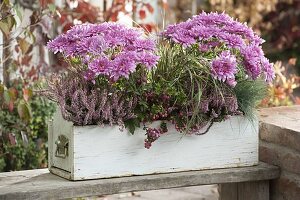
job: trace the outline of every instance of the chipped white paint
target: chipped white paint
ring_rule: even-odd
[[[245,118],[235,116],[224,122],[219,123],[215,123],[207,134],[199,136],[193,135],[183,135],[175,131],[173,126],[169,125],[168,132],[157,140],[149,150],[144,148],[145,131],[141,129],[137,130],[134,135],[129,134],[127,130],[121,131],[116,126],[112,127],[108,126],[103,127],[95,126],[73,126],[72,123],[65,121],[58,112],[49,126],[49,169],[53,173],[66,178],[74,180],[90,179],[114,177],[160,173],[195,170],[248,166],[250,166],[258,164],[258,121],[252,124]],[[66,159],[55,157],[55,152],[56,146],[55,141],[60,134],[65,134],[70,140],[69,155]],[[158,122],[151,125],[157,126]]]

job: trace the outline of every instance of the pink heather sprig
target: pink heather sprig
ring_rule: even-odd
[[[161,135],[163,133],[161,129],[151,128],[147,128],[146,132],[147,138],[146,137],[145,142],[144,144],[145,148],[149,149],[152,145],[152,143],[158,139]]]
[[[205,52],[213,49],[223,43],[228,51],[237,50],[241,53],[230,56],[228,52],[226,57],[223,52],[212,60],[212,67],[211,71],[213,77],[225,82],[232,87],[234,87],[236,83],[235,76],[231,76],[237,72],[237,64],[241,64],[244,68],[245,71],[251,79],[255,80],[262,75],[265,79],[266,82],[271,82],[275,76],[273,66],[264,55],[261,44],[265,41],[257,35],[254,31],[245,24],[243,24],[235,20],[225,13],[207,13],[203,12],[184,22],[173,25],[169,25],[162,35],[166,38],[185,47],[188,47],[194,44],[199,44],[199,52]],[[239,63],[235,62],[239,60]]]
[[[60,107],[63,118],[74,123],[74,125],[96,125],[94,124],[102,125],[106,124],[113,125],[118,125],[124,128],[124,121],[135,117],[134,110],[138,98],[134,97],[126,98],[122,92],[112,91],[105,89],[91,89],[90,85],[87,84],[86,81],[82,80],[77,77],[71,77],[68,79],[61,77],[59,78],[52,78],[52,80],[48,82],[48,91],[44,93],[45,96],[57,102]]]
[[[185,121],[187,120],[183,120],[183,123],[179,123],[175,121],[171,122],[175,125],[175,129],[180,132],[184,132],[190,134],[194,134],[201,135],[206,128],[204,128],[213,121],[222,119],[225,116],[243,115],[243,113],[239,110],[237,97],[231,92],[224,88],[220,88],[222,92],[216,92],[212,90],[207,89],[203,91],[202,97],[200,103],[199,108],[201,112],[206,115],[206,120],[202,120],[197,122],[191,127],[187,127]],[[183,110],[179,111],[178,116],[183,117],[185,116],[190,118],[193,114],[195,108],[192,106],[188,106]]]
[[[142,31],[136,28],[130,28],[120,24],[111,22],[107,22],[100,24],[88,24],[76,25],[64,34],[60,35],[52,41],[48,42],[47,47],[55,53],[62,53],[67,58],[75,57],[80,58],[82,63],[88,66],[88,69],[85,73],[85,79],[92,80],[99,75],[104,75],[114,81],[118,80],[120,77],[124,77],[128,78],[129,75],[136,70],[137,65],[142,65],[149,69],[154,67],[159,57],[155,53],[155,42],[151,39],[145,37]]]
[[[152,143],[156,141],[161,135],[167,132],[168,132],[168,128],[166,123],[165,122],[161,122],[160,127],[158,128],[149,128],[151,127],[146,128],[146,134],[147,138],[145,139],[144,144],[145,148],[149,149],[152,145]]]

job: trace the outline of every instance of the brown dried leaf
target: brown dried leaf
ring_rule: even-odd
[[[27,42],[25,38],[19,38],[21,37],[17,38],[18,43],[20,47],[21,51],[23,55],[27,53],[30,49],[31,48],[31,44],[28,42]]]

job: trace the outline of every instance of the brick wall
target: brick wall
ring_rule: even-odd
[[[260,137],[259,154],[260,160],[281,167],[281,175],[279,179],[271,182],[270,193],[271,200],[300,200],[300,106],[295,106],[291,107],[281,107],[264,109],[260,110]]]

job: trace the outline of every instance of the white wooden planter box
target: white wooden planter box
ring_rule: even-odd
[[[239,116],[235,116],[224,122],[218,123],[214,123],[209,132],[202,136],[180,134],[174,129],[172,125],[168,126],[168,132],[155,141],[150,149],[144,149],[145,130],[138,129],[133,136],[125,129],[122,133],[117,126],[110,127],[110,126],[101,127],[97,126],[75,126],[70,122],[64,120],[58,111],[49,125],[49,170],[53,173],[71,180],[78,180],[104,178],[137,175],[208,169],[250,166],[258,164],[258,122],[251,123],[243,117]],[[60,135],[64,135],[68,140],[68,148],[64,153],[62,149],[57,149],[57,144],[55,143]],[[158,125],[158,123],[152,125]]]

